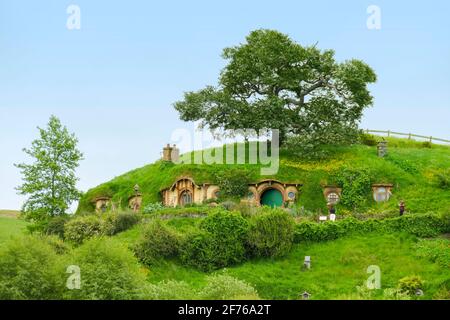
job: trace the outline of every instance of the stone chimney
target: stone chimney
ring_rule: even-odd
[[[172,152],[173,148],[169,145],[171,144],[167,144],[163,149],[163,160],[166,161],[172,161]]]
[[[177,148],[175,144],[174,144],[172,148],[171,159],[173,162],[178,163],[179,161],[179,157],[180,153],[179,148]]]

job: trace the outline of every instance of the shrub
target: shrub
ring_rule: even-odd
[[[146,227],[143,232],[141,237],[133,249],[139,260],[145,264],[150,265],[155,264],[163,258],[168,258],[176,256],[179,251],[180,241],[180,236],[171,228],[159,220],[155,220]]]
[[[144,295],[144,299],[155,300],[191,300],[196,298],[196,293],[186,282],[182,281],[176,281],[171,280],[167,281],[164,281],[157,284],[150,284],[146,286]]]
[[[129,250],[124,246],[109,238],[95,238],[85,242],[82,246],[78,247],[70,260],[71,264],[79,266],[81,274],[81,286],[79,290],[65,290],[65,298],[72,299],[106,300],[127,299],[134,299],[142,297],[145,274],[141,269],[137,260]]]
[[[64,271],[60,266],[60,262],[58,257],[51,246],[40,238],[32,236],[30,236],[13,239],[0,249],[0,300],[13,299],[59,299],[65,283],[64,279],[65,275]]]
[[[406,293],[410,295],[414,295],[416,292],[416,290],[423,288],[423,284],[424,284],[422,280],[419,276],[409,276],[403,278],[399,280],[398,285],[400,291]]]
[[[221,199],[242,197],[247,194],[248,190],[248,185],[251,179],[251,175],[249,171],[235,168],[236,169],[228,169],[215,173],[215,181],[219,187],[220,191],[220,197]]]
[[[227,275],[215,275],[207,277],[207,284],[199,293],[199,299],[208,300],[255,300],[259,299],[257,292],[252,286],[245,282],[232,277]]]
[[[250,228],[247,239],[247,244],[252,255],[263,257],[276,257],[284,255],[289,252],[292,246],[294,234],[294,221],[288,213],[279,209],[264,208],[260,214],[253,216],[250,220]]]
[[[351,168],[345,168],[340,170],[336,174],[336,180],[337,184],[341,186],[343,190],[340,202],[343,206],[353,209],[360,207],[362,207],[366,204],[368,197],[367,195],[370,194],[371,186],[370,174],[367,169],[363,169],[355,170]]]
[[[60,216],[56,216],[50,219],[47,224],[44,231],[48,235],[56,235],[60,237],[60,238],[64,238],[64,236],[65,224],[69,221],[70,217],[66,215],[62,215]]]
[[[165,208],[162,203],[158,203],[160,202],[156,203],[152,203],[148,204],[144,207],[143,212],[145,214],[150,214],[163,209]]]
[[[245,259],[245,248],[244,244],[248,229],[248,223],[239,213],[220,210],[216,210],[203,220],[200,226],[201,231],[190,234],[184,243],[182,251],[181,258],[184,263],[198,268],[205,271],[208,271],[241,262]]]
[[[423,143],[422,141],[421,147],[424,148],[432,148],[432,142],[428,141],[424,141]]]
[[[102,216],[103,221],[102,222],[102,234],[107,235],[113,235],[126,230],[130,228],[139,222],[141,218],[141,215],[134,212],[123,212],[119,213],[107,213]]]
[[[98,215],[88,215],[86,216],[81,216],[73,219],[66,223],[65,228],[64,236],[67,240],[71,241],[76,244],[81,244],[85,240],[90,238],[94,236],[98,236],[102,234],[102,223]]]
[[[375,146],[379,143],[378,142],[375,136],[370,134],[365,133],[361,133],[359,136],[360,140],[361,143],[368,146]]]
[[[295,225],[295,231],[294,242],[309,241],[322,241],[333,240],[343,236],[355,233],[362,234],[370,232],[381,232],[385,233],[400,232],[405,232],[420,237],[430,237],[435,236],[448,230],[450,223],[448,219],[444,216],[433,214],[415,214],[395,218],[377,219],[370,219],[362,221],[350,217],[345,219],[334,222],[328,221],[323,223],[307,222],[302,222]]]
[[[440,189],[446,190],[450,189],[450,170],[448,170],[441,172],[437,173],[435,177],[437,185]]]

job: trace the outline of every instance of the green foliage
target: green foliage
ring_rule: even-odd
[[[137,213],[128,211],[128,212],[113,213],[109,213],[102,215],[102,234],[110,236],[126,230],[130,228],[136,224],[141,220],[141,215]]]
[[[294,221],[288,213],[280,209],[263,208],[255,215],[250,218],[250,228],[247,239],[247,243],[250,252],[253,256],[264,257],[278,257],[287,254],[290,250],[292,246],[294,234]]]
[[[418,173],[418,169],[414,163],[410,160],[405,158],[402,158],[389,154],[384,158],[388,161],[392,163],[407,173],[412,174],[416,174]]]
[[[224,274],[217,275],[207,276],[207,284],[199,293],[199,299],[208,300],[255,300],[259,299],[257,292],[253,287],[246,282]]]
[[[128,229],[140,221],[141,217],[140,215],[133,212],[124,212],[120,213],[105,213],[101,215],[95,214],[76,217],[67,222],[64,227],[64,238],[76,244],[81,244],[84,240],[101,235],[112,235]]]
[[[352,59],[341,63],[336,62],[332,50],[321,51],[314,46],[304,47],[296,43],[286,35],[273,30],[256,30],[247,35],[246,42],[237,46],[224,49],[223,56],[228,62],[220,75],[218,87],[209,86],[197,92],[186,92],[183,100],[174,104],[175,108],[180,114],[180,118],[185,121],[202,120],[202,124],[213,129],[237,130],[249,127],[261,135],[268,128],[279,129],[281,143],[289,133],[307,138],[307,144],[317,144],[322,136],[333,137],[333,143],[338,143],[341,136],[355,129],[364,109],[372,104],[373,99],[366,86],[376,81],[376,76],[373,70],[364,62]]]
[[[445,190],[449,190],[450,188],[450,170],[447,169],[447,170],[440,172],[437,173],[435,177],[436,177],[437,186],[441,189]]]
[[[418,276],[408,276],[399,280],[398,285],[400,291],[406,293],[410,295],[414,295],[418,289],[422,289],[424,284],[423,280]]]
[[[209,271],[215,269],[235,264],[243,261],[245,257],[245,248],[244,243],[246,235],[248,231],[248,222],[238,213],[225,211],[219,209],[204,219],[200,225],[201,232],[194,232],[189,235],[185,241],[181,254],[181,259],[184,264],[193,266],[205,271]]]
[[[145,291],[144,298],[150,300],[191,300],[196,298],[196,293],[185,281],[179,281],[169,280],[167,281],[163,281],[157,284],[150,284],[146,286]]]
[[[79,266],[81,274],[81,286],[79,290],[65,290],[65,298],[70,299],[109,300],[113,300],[136,299],[142,297],[145,274],[141,269],[137,260],[125,245],[120,244],[109,238],[96,238],[85,242],[83,245],[77,248],[70,260],[71,264]]]
[[[164,209],[164,207],[161,202],[158,202],[154,203],[150,203],[148,204],[144,207],[143,212],[145,214],[151,214],[156,212],[157,211]]]
[[[50,235],[56,235],[62,239],[64,236],[65,224],[69,221],[70,217],[67,215],[62,215],[60,216],[56,216],[49,219],[44,230],[44,233]]]
[[[159,220],[155,220],[146,226],[141,237],[133,249],[139,260],[145,264],[150,265],[156,264],[164,258],[169,258],[174,257],[179,253],[179,249],[181,242],[181,236],[172,228],[171,228],[166,224]]]
[[[28,236],[15,238],[0,248],[0,300],[21,299],[34,299],[38,300],[59,299],[64,285],[64,269],[60,268],[60,263],[57,255],[51,246],[40,238],[33,236]]]
[[[322,223],[309,222],[309,221],[298,223],[295,227],[295,236],[294,238],[296,243],[303,241],[322,241],[333,240],[351,234],[362,234],[372,232],[392,233],[393,232],[406,232],[421,237],[432,237],[446,231],[449,226],[449,221],[442,216],[435,214],[416,214],[414,215],[408,215],[394,218],[378,219],[358,220],[351,217],[333,222],[329,221]]]
[[[439,264],[444,267],[450,268],[450,240],[446,239],[422,239],[415,245],[417,255],[428,259]]]
[[[365,133],[361,133],[359,136],[360,142],[365,145],[370,146],[377,146],[378,142],[376,137],[373,135]]]
[[[363,207],[365,206],[369,195],[371,190],[371,186],[370,171],[367,169],[360,169],[356,170],[351,168],[341,168],[336,174],[336,180],[338,185],[342,187],[342,193],[340,201],[340,204],[348,208],[353,209]]]
[[[248,171],[240,169],[228,169],[226,170],[220,171],[215,174],[215,181],[219,187],[220,191],[220,198],[223,199],[230,198],[241,197],[247,194],[248,190],[248,184],[250,183],[251,175]]]
[[[65,126],[64,128],[59,119],[52,115],[46,129],[39,128],[40,138],[33,141],[30,149],[24,149],[24,152],[35,161],[31,164],[24,163],[15,165],[21,170],[24,181],[22,185],[17,188],[21,195],[28,196],[23,206],[22,211],[27,219],[31,221],[44,221],[51,217],[58,215],[65,214],[71,203],[79,198],[81,194],[76,188],[77,179],[75,175],[75,170],[83,156],[77,148],[78,141],[74,134],[70,134]]]
[[[64,238],[76,244],[80,244],[84,241],[92,237],[101,235],[103,230],[102,227],[102,222],[98,215],[87,215],[78,217],[71,220],[65,224]]]
[[[426,148],[431,149],[432,147],[432,142],[428,141],[423,141],[425,142],[422,142],[421,146],[423,147],[421,148]]]

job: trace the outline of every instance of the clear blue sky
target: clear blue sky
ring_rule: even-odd
[[[157,160],[163,144],[169,141],[174,129],[192,126],[179,120],[171,104],[181,98],[184,91],[200,89],[208,84],[214,84],[224,63],[220,56],[222,48],[240,43],[251,30],[262,28],[276,29],[287,34],[303,45],[318,43],[318,47],[335,49],[338,60],[361,58],[375,69],[379,81],[371,87],[375,100],[374,107],[366,111],[362,124],[364,128],[389,129],[450,138],[449,122],[450,116],[450,1],[327,1],[323,0],[309,1],[210,1],[103,1],[99,0],[45,1],[0,0],[0,208],[19,208],[23,199],[16,195],[14,187],[20,184],[20,174],[12,164],[26,160],[22,151],[37,135],[36,126],[44,126],[51,114],[57,115],[80,140],[79,146],[86,158],[78,170],[81,190],[85,190],[129,170]],[[381,8],[381,30],[369,30],[366,25],[367,7],[373,3]],[[81,8],[81,30],[66,29],[67,8],[72,3]]]

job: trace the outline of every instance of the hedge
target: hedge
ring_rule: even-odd
[[[363,234],[371,232],[381,232],[385,233],[402,232],[406,232],[419,237],[431,237],[450,231],[450,219],[449,215],[441,215],[430,213],[426,214],[420,214],[408,215],[394,218],[378,219],[358,220],[351,217],[333,222],[329,221],[321,223],[309,222],[301,222],[295,226],[294,242],[297,243],[304,241],[313,241],[317,242],[337,239],[337,238],[351,234]]]

